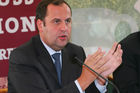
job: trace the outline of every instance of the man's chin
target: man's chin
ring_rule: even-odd
[[[61,49],[65,47],[68,43],[69,42],[64,42],[66,43],[59,44],[59,46]]]

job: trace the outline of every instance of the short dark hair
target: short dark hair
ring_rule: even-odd
[[[58,5],[62,5],[60,4],[64,3],[70,8],[71,14],[72,16],[72,11],[70,5],[66,2],[63,0],[42,0],[38,5],[36,9],[36,20],[40,19],[41,20],[43,21],[45,17],[47,14],[47,8],[49,4]]]

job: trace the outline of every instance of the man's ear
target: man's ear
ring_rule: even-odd
[[[39,19],[37,21],[37,27],[39,31],[39,32],[43,32],[43,21]]]

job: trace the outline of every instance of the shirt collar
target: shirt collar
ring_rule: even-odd
[[[60,51],[56,51],[54,50],[46,44],[41,40],[41,41],[43,44],[45,48],[46,48],[50,55],[52,55],[56,53],[60,53],[61,55],[61,49]]]

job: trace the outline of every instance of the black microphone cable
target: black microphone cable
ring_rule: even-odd
[[[110,84],[116,89],[117,93],[121,93],[120,92],[117,86],[111,81],[105,78],[101,75],[95,71],[87,65],[82,62],[78,57],[74,57],[78,62],[80,65],[83,65],[93,72],[95,73],[100,77]]]

